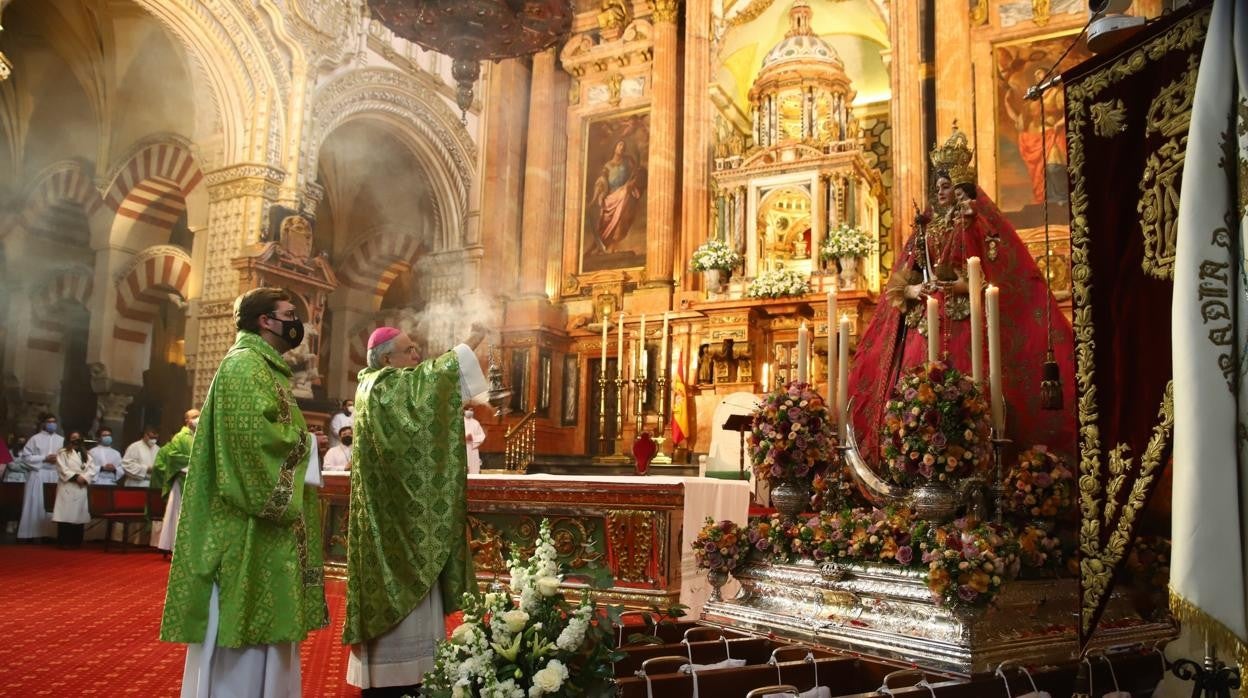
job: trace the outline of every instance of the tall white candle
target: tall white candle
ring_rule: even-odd
[[[762,373],[761,380],[762,392],[765,393],[769,392],[771,388],[770,381],[770,363],[764,363],[762,367]]]
[[[809,332],[806,323],[803,321],[799,327],[798,334],[797,351],[798,355],[797,360],[797,381],[803,383],[808,382],[808,362]]]
[[[927,303],[926,311],[927,315],[928,345],[928,362],[935,362],[939,360],[940,334],[939,304],[936,298],[929,296],[926,301]]]
[[[990,398],[990,406],[993,425],[999,438],[1003,437],[1005,424],[1004,399],[1002,392],[1002,362],[1000,336],[999,289],[995,286],[989,285],[986,292],[986,300],[988,339]]]
[[[648,350],[643,348],[640,352],[640,376],[644,382],[648,377]]]
[[[668,348],[669,312],[665,311],[663,314],[662,332],[660,350],[660,359],[659,366],[661,375],[665,372],[670,370],[667,364]]]
[[[630,366],[629,379],[634,380],[638,378],[637,367],[637,353],[635,343],[630,344]]]
[[[646,316],[643,312],[640,317],[640,330],[639,328],[641,346],[644,347],[646,342]]]
[[[601,358],[601,362],[600,372],[605,379],[607,367],[607,358],[609,327],[610,323],[609,316],[604,313],[603,320],[602,335]]]
[[[624,378],[623,373],[624,365],[623,361],[624,355],[625,314],[622,310],[619,315],[617,354],[617,378]]]
[[[970,342],[972,379],[977,384],[982,384],[983,378],[982,348],[983,338],[983,278],[981,260],[977,257],[969,257],[967,261],[971,337]]]
[[[838,375],[838,352],[835,339],[837,332],[836,326],[837,310],[837,294],[836,285],[834,282],[827,292],[827,340],[828,344],[827,351],[828,362],[826,379],[827,383],[825,398],[830,401],[836,397],[836,379]]]
[[[849,365],[848,350],[850,327],[850,318],[842,314],[839,325],[837,354],[838,352],[838,374],[836,400],[836,405],[838,424],[838,434],[842,444],[846,435],[846,409],[848,402],[848,369]]]

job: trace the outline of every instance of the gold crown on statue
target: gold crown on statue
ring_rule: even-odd
[[[976,183],[976,173],[973,163],[974,156],[968,145],[968,140],[965,134],[960,131],[955,122],[951,135],[944,144],[934,148],[929,155],[934,171],[948,173],[953,185]]]

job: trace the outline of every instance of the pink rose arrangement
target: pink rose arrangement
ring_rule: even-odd
[[[1050,451],[1044,445],[1037,445],[1019,454],[1017,462],[1006,476],[1007,507],[1012,515],[1020,519],[1054,519],[1068,511],[1073,506],[1076,487],[1074,474],[1061,457]]]
[[[793,382],[768,394],[754,414],[749,443],[751,447],[751,459],[755,472],[760,479],[770,483],[788,480],[810,480],[817,467],[832,460],[835,446],[834,420],[822,397],[807,383]]]
[[[714,571],[732,572],[747,559],[750,552],[747,535],[737,523],[727,520],[716,522],[708,517],[705,524],[691,545],[698,568]]]
[[[971,474],[987,466],[989,447],[988,407],[983,395],[968,376],[940,361],[911,368],[902,375],[887,405],[882,427],[881,456],[893,481],[899,485],[910,486],[932,481],[950,482]]]

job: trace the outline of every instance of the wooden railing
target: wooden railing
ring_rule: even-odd
[[[535,451],[536,432],[535,411],[527,414],[520,420],[509,428],[505,434],[505,466],[507,470],[525,473],[533,460]]]

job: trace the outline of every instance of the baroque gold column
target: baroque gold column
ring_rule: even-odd
[[[969,3],[961,2],[942,6],[941,11],[935,15],[936,51],[936,82],[938,86],[936,110],[937,142],[942,142],[948,135],[955,120],[963,132],[970,134],[974,120],[972,114],[972,96],[976,87],[972,81],[972,57],[971,16]],[[991,102],[992,94],[982,94],[979,98]],[[972,145],[978,145],[977,134],[971,134],[977,140]],[[981,64],[978,69],[990,70]]]
[[[653,11],[653,54],[649,152],[648,157],[647,224],[647,247],[646,278],[651,281],[671,281],[673,274],[673,255],[677,186],[676,166],[677,130],[679,116],[677,19],[680,0],[651,0]]]
[[[522,258],[525,262],[520,269],[520,293],[524,296],[546,296],[549,274],[546,265],[558,263],[558,257],[550,254],[550,247],[556,243],[551,234],[562,229],[562,220],[556,220],[556,212],[563,210],[560,187],[565,172],[565,159],[559,146],[566,128],[567,108],[567,74],[558,68],[555,49],[551,48],[534,55],[526,152],[522,230]]]
[[[894,222],[893,238],[894,250],[900,250],[909,231],[913,209],[912,202],[917,202],[922,207],[927,199],[924,181],[926,155],[924,151],[923,132],[923,115],[925,111],[922,84],[924,76],[923,64],[914,58],[921,55],[920,18],[918,2],[893,2],[891,6],[890,34],[891,48],[888,58],[891,92],[891,111],[895,120],[892,126],[894,174],[893,200]]]
[[[698,245],[709,236],[710,188],[710,161],[713,144],[713,123],[709,96],[710,64],[711,0],[686,0],[683,124],[683,172],[681,192],[681,256],[674,261],[676,278],[683,279],[683,289],[693,289],[699,276],[689,270],[689,261]]]

